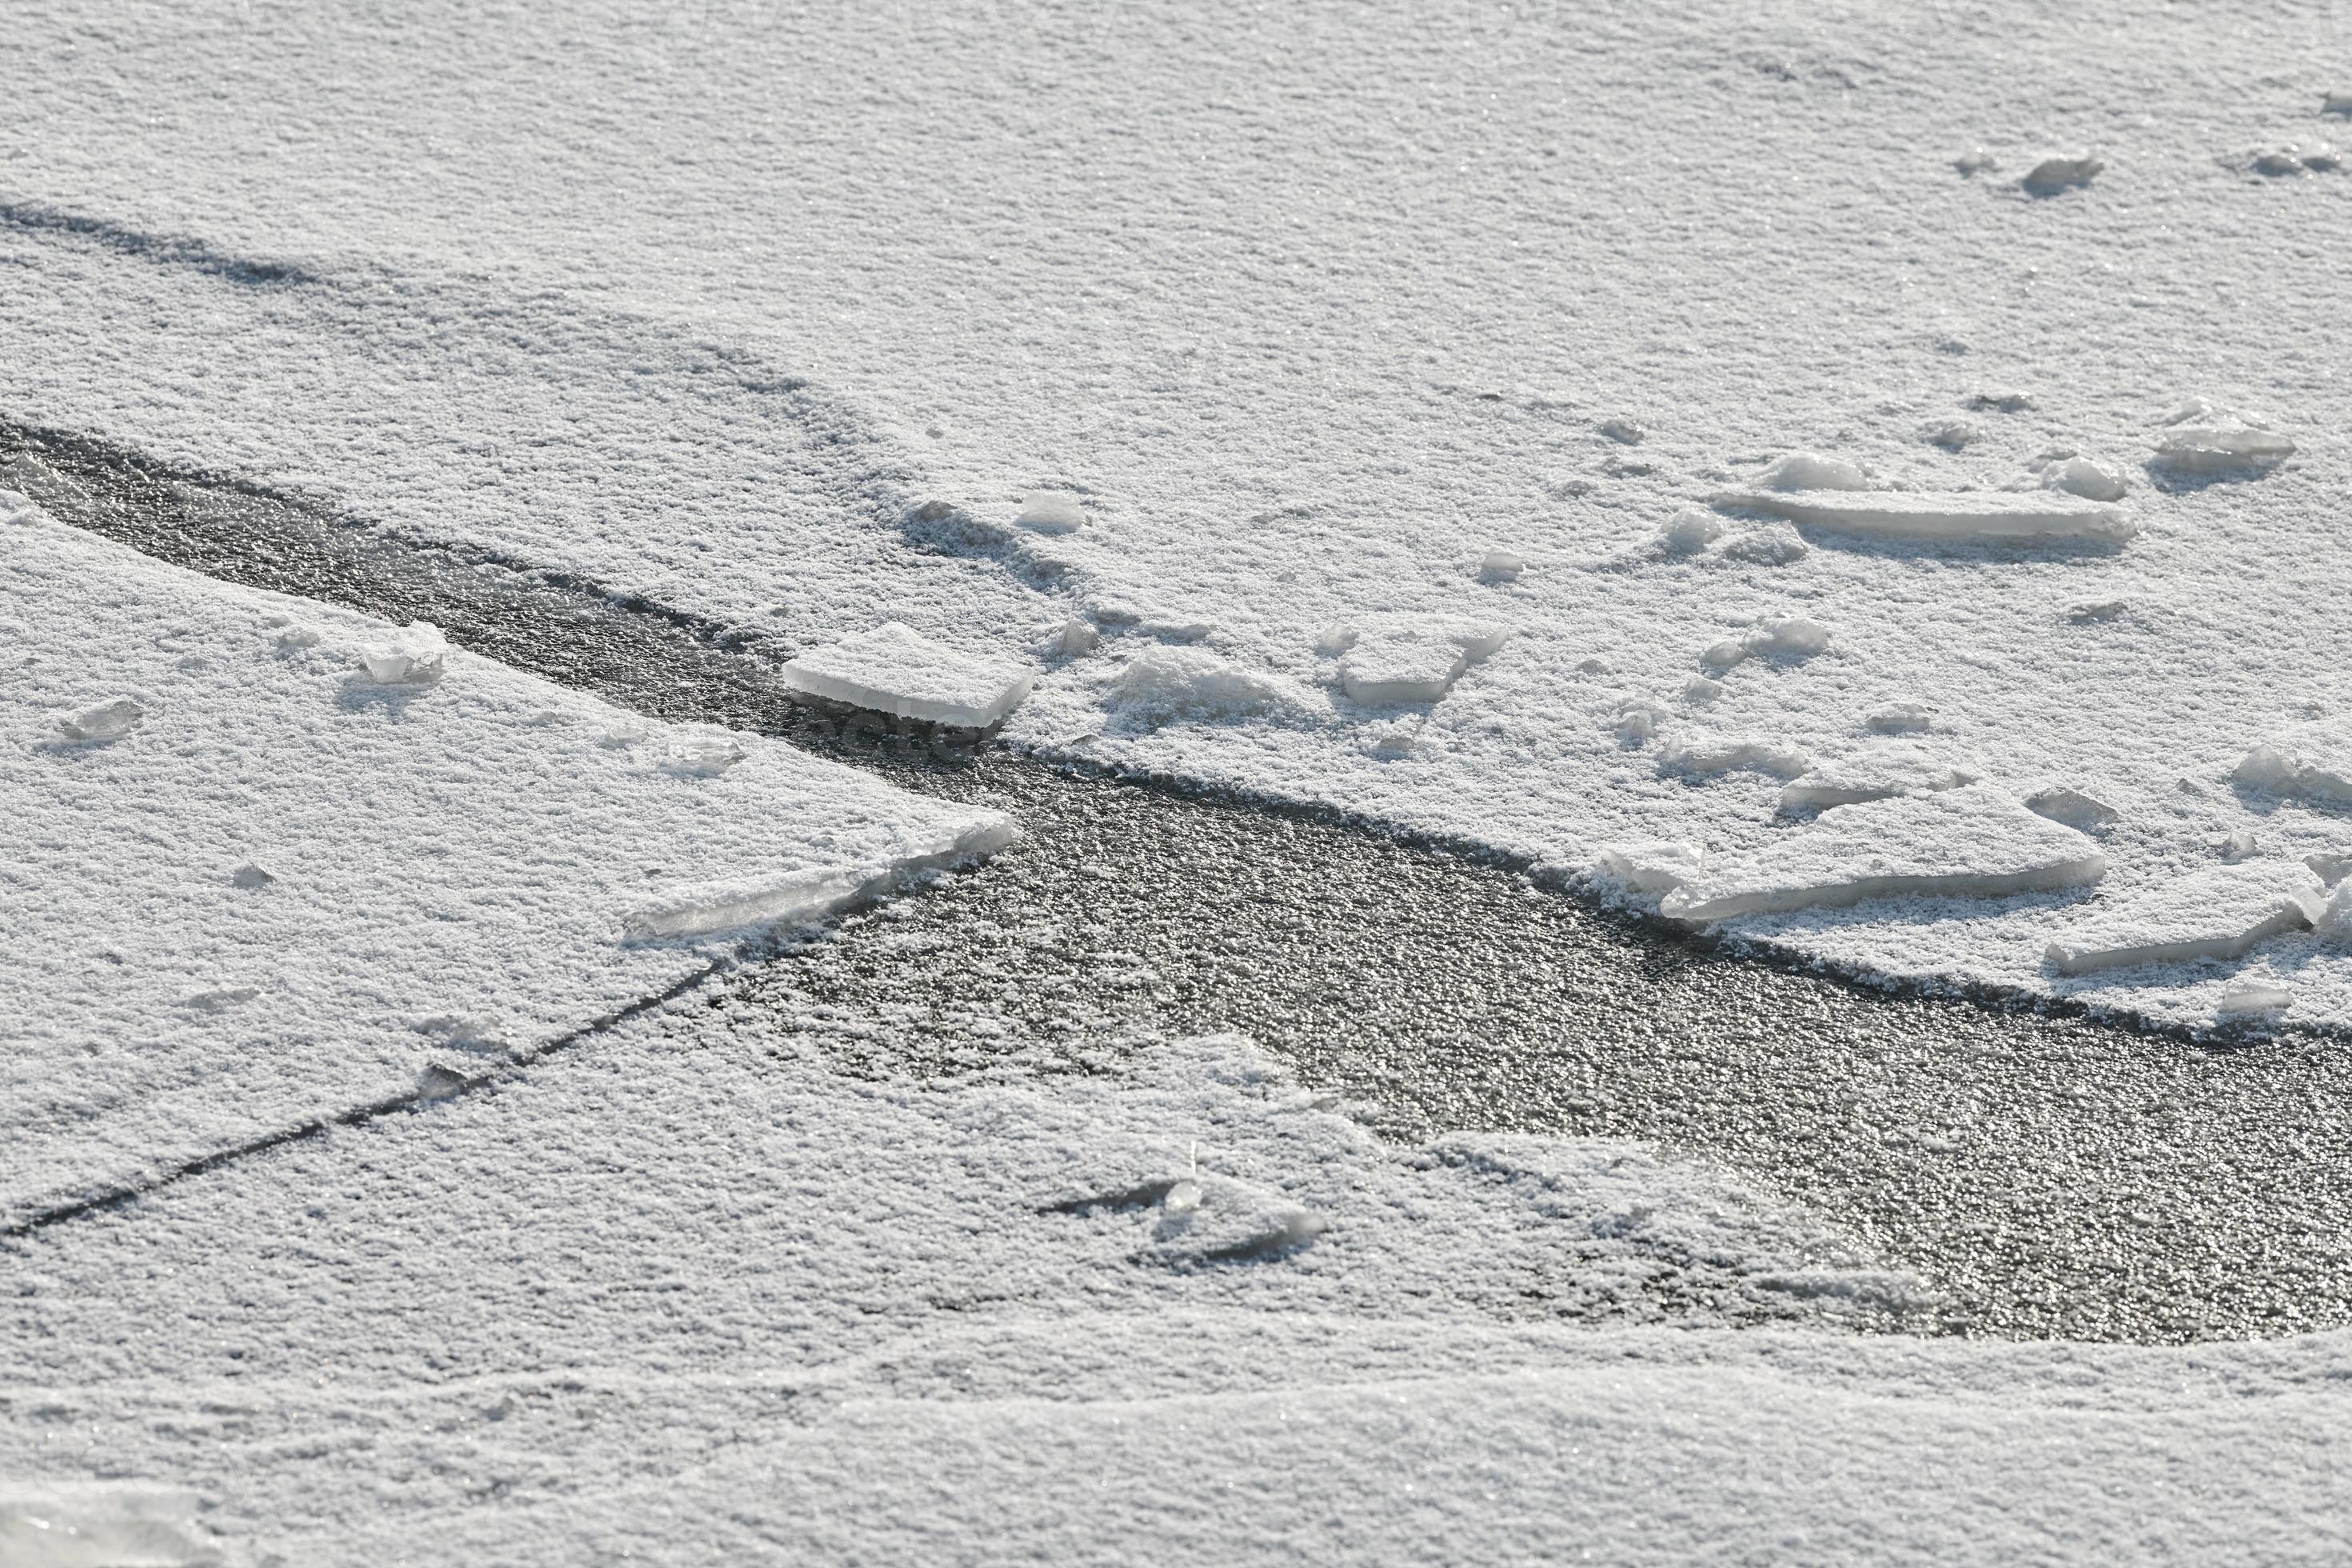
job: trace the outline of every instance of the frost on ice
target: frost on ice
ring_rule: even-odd
[[[2105,872],[2105,858],[2085,837],[2030,812],[1990,788],[1980,785],[1932,794],[1900,796],[1828,809],[1811,826],[1777,836],[1757,849],[1713,858],[1701,879],[1666,896],[1661,912],[1696,923],[1759,913],[1851,905],[1873,899],[1909,895],[1994,897],[2095,882]]]
[[[1946,492],[1814,490],[1761,489],[1716,495],[1716,504],[1767,513],[1794,522],[1862,535],[1936,542],[2075,540],[2118,544],[2139,531],[2131,515],[2117,506],[2051,492],[1966,491]]]
[[[1782,789],[1779,807],[1784,813],[1796,814],[1900,795],[1957,789],[1978,782],[1981,775],[1971,767],[1957,765],[1915,744],[1883,747],[1812,768]]]
[[[135,700],[125,696],[91,707],[59,721],[58,729],[68,740],[76,742],[102,743],[117,740],[127,734],[143,720],[147,710]]]
[[[985,729],[998,722],[1027,696],[1034,672],[937,644],[894,620],[830,646],[801,654],[782,667],[779,676],[786,685],[813,697],[919,721],[961,728]]]
[[[2290,862],[2250,861],[2190,873],[2161,887],[2093,912],[2046,948],[2047,960],[2062,974],[2074,975],[2138,964],[2167,964],[2239,958],[2262,940],[2310,926],[2324,910],[2321,885],[2307,867]]]
[[[1463,623],[1432,627],[1379,627],[1360,631],[1342,627],[1336,640],[1345,647],[1338,673],[1341,689],[1349,700],[1367,706],[1435,703],[1443,699],[1464,672],[1494,654],[1508,637],[1507,629],[1482,624]]]
[[[1086,513],[1078,497],[1070,492],[1049,489],[1037,489],[1027,493],[1016,520],[1018,525],[1038,532],[1052,534],[1066,534],[1076,531],[1086,522]]]
[[[2250,751],[2235,770],[2232,777],[2242,785],[2282,795],[2299,796],[2330,806],[2352,806],[2352,726],[2320,723],[2296,726]]]

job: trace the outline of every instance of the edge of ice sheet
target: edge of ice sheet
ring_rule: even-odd
[[[2077,975],[2141,964],[2173,964],[2238,958],[2266,939],[2309,927],[2325,910],[2325,894],[2317,873],[2298,863],[2251,860],[2195,871],[2108,909],[2093,910],[2081,926],[2047,946],[2046,958],[2062,975]]]
[[[625,935],[632,942],[699,936],[758,926],[815,922],[909,885],[930,874],[956,868],[996,853],[1017,840],[1020,831],[1010,818],[999,817],[968,826],[932,849],[913,849],[887,862],[800,872],[780,878],[734,879],[715,883],[631,912],[625,921]]]
[[[1720,492],[1710,499],[1717,506],[1769,514],[1799,523],[1880,537],[1948,542],[1988,540],[2079,540],[2118,544],[2136,536],[2139,526],[2121,506],[2073,498],[2057,491],[1922,492],[1840,489],[1784,490],[1757,489]]]
[[[1000,721],[1027,696],[1036,674],[1007,663],[965,654],[930,641],[900,622],[887,621],[868,631],[799,655],[781,667],[778,676],[786,685],[807,695],[910,720],[961,728],[985,729]]]

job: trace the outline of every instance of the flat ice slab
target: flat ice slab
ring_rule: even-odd
[[[0,806],[10,817],[8,867],[0,882],[0,1008],[8,1040],[0,1099],[0,1224],[354,1105],[404,1095],[434,1067],[535,1047],[694,974],[713,954],[688,939],[779,919],[808,919],[919,871],[992,849],[1012,829],[998,813],[929,800],[759,736],[665,725],[362,615],[216,583],[24,510],[1,513],[0,620],[22,665],[0,691]],[[385,680],[373,663],[395,644],[437,659],[437,679]]]
[[[1978,782],[1982,775],[1972,764],[1963,765],[1916,744],[1899,743],[1874,748],[1850,757],[1817,765],[1782,789],[1779,806],[1783,813],[1815,811],[1898,795],[1952,790]]]
[[[2300,863],[2253,860],[2197,871],[2133,899],[2090,911],[2084,921],[2049,946],[2045,956],[2059,973],[2071,975],[2139,964],[2166,964],[2239,958],[2262,940],[2310,926],[2325,908],[2319,877]]]
[[[986,728],[1001,721],[1026,697],[1035,674],[1011,664],[968,654],[936,644],[898,622],[886,622],[872,630],[800,655],[784,665],[780,673],[786,685],[809,695],[916,721],[962,728]]]
[[[1912,895],[1997,897],[2094,882],[2105,873],[2105,857],[2081,834],[2036,815],[1987,786],[1973,786],[1939,793],[1904,796],[1831,808],[1811,826],[1778,836],[1758,849],[1710,858],[1704,874],[1665,896],[1661,913],[1696,923],[1761,913],[1850,905],[1874,899]]]
[[[2051,490],[1937,492],[1828,489],[1789,491],[1762,489],[1719,493],[1716,504],[1777,516],[1795,522],[1872,536],[1947,542],[2065,540],[2120,542],[2137,535],[2137,525],[2124,508]]]

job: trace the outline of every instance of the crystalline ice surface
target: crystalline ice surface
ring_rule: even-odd
[[[894,620],[827,647],[803,653],[782,666],[779,676],[787,685],[815,697],[920,721],[966,728],[985,728],[998,722],[1026,697],[1035,674],[1008,662],[943,647]]]

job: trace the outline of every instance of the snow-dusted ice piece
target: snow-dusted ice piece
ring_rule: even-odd
[[[2324,93],[2321,112],[2352,116],[2352,88],[2342,90],[2330,90]]]
[[[1612,721],[1612,727],[1622,738],[1630,741],[1646,741],[1654,735],[1659,725],[1669,717],[1667,710],[1654,702],[1644,700],[1635,700],[1621,705]]]
[[[1814,490],[1726,492],[1714,498],[1717,504],[1760,511],[1800,523],[1871,536],[1946,542],[2077,539],[2116,543],[2136,536],[2137,524],[2121,507],[2049,492],[1971,491],[1949,492]]]
[[[2126,492],[2126,482],[2119,473],[2088,458],[2077,456],[2049,463],[2041,472],[2041,484],[2046,489],[2067,492],[2096,501],[2106,502],[2120,500]]]
[[[2340,871],[2338,879],[2313,921],[2315,933],[2323,941],[2340,946],[2352,946],[2352,880],[2343,879]],[[2315,873],[2325,877],[2325,871]]]
[[[629,912],[623,928],[632,942],[701,935],[764,926],[813,923],[907,886],[927,874],[993,855],[1018,836],[1010,820],[998,818],[978,823],[946,844],[929,851],[866,866],[829,868],[763,879],[729,879],[687,889]]]
[[[1896,701],[1875,710],[1864,717],[1864,728],[1873,733],[1892,735],[1924,732],[1932,727],[1932,714],[1924,705],[1915,701]]]
[[[2291,146],[2260,150],[2252,157],[2252,166],[2256,172],[2268,176],[2299,175],[2306,172],[2300,149]]]
[[[1920,428],[1921,439],[1948,451],[1958,452],[1983,437],[1983,428],[1976,421],[1961,418],[1947,418],[1928,422]]]
[[[1996,897],[2087,884],[2105,875],[2105,858],[2088,839],[2026,810],[1994,790],[1980,785],[1931,794],[1900,796],[1828,809],[1811,826],[1774,836],[1755,850],[1711,858],[1702,878],[1665,897],[1662,913],[1696,923],[1751,914],[1851,905],[1873,899],[1912,895]]]
[[[101,743],[122,738],[143,721],[147,710],[134,700],[124,696],[90,707],[59,721],[58,729],[69,742]]]
[[[1043,533],[1064,534],[1075,532],[1086,523],[1086,512],[1078,497],[1071,492],[1050,489],[1037,489],[1027,493],[1016,520],[1017,525]]]
[[[62,1481],[0,1487],[0,1561],[16,1568],[220,1568],[230,1560],[201,1521],[202,1503],[194,1494],[141,1481]]]
[[[1340,687],[1350,700],[1368,706],[1433,703],[1442,700],[1463,673],[1497,650],[1508,636],[1507,630],[1487,625],[1466,624],[1430,628],[1382,628],[1365,631],[1349,644],[1339,668]]]
[[[2159,437],[2153,463],[2173,472],[2200,475],[2273,465],[2293,455],[2296,449],[2291,438],[2252,419],[2231,418],[2205,423],[2176,423]]]
[[[1778,566],[1790,564],[1804,557],[1811,550],[1793,528],[1782,523],[1752,529],[1725,544],[1720,552],[1724,558],[1761,565]]]
[[[779,676],[786,685],[814,697],[920,721],[963,728],[985,728],[998,722],[1029,693],[1034,673],[1004,662],[961,652],[930,641],[895,620],[831,646],[801,654],[782,667]]]
[[[2311,853],[2304,858],[2304,863],[2319,877],[2323,883],[2332,889],[2352,873],[2352,852],[2323,852]]]
[[[1723,696],[1727,689],[1722,682],[1704,676],[1693,676],[1683,685],[1682,695],[1685,700],[1696,704],[1711,704]]]
[[[1517,552],[1496,547],[1486,552],[1481,561],[1479,574],[1483,579],[1492,582],[1513,582],[1524,572],[1526,565],[1525,558]]]
[[[1114,689],[1118,700],[1150,720],[1181,717],[1215,717],[1254,712],[1287,702],[1290,690],[1272,676],[1241,668],[1203,649],[1176,646],[1148,648],[1129,662]]]
[[[2249,752],[2232,773],[2237,783],[2282,795],[2299,796],[2330,805],[2352,807],[2352,726],[2330,721],[2294,726]]]
[[[1597,853],[1592,868],[1594,874],[1647,896],[1664,896],[1696,878],[1703,865],[1703,853],[1698,847],[1681,841],[1659,841],[1605,847]]]
[[[415,620],[392,636],[376,640],[362,649],[360,659],[370,679],[383,685],[425,685],[438,682],[446,672],[450,647],[438,627],[430,623]]]
[[[1954,159],[1953,165],[1958,172],[1966,176],[1996,171],[1999,163],[1990,150],[1978,146]]]
[[[2087,833],[2106,827],[2118,819],[2117,810],[2097,797],[2069,786],[2053,784],[2027,796],[2024,803],[2027,808],[2052,820]]]
[[[2021,183],[2025,190],[2037,195],[2050,195],[2070,188],[2086,186],[2104,168],[2104,163],[2095,157],[2086,155],[2078,157],[2054,156],[2040,161],[2024,177]]]
[[[1766,470],[1758,482],[1767,489],[1788,492],[1823,491],[1863,491],[1872,489],[1867,476],[1856,464],[1808,452],[1797,452],[1784,457]]]
[[[1074,617],[1066,620],[1055,636],[1055,647],[1063,657],[1078,657],[1093,651],[1100,646],[1101,635],[1096,627],[1085,620]]]
[[[233,872],[230,879],[232,886],[246,890],[257,890],[268,887],[278,879],[276,876],[260,866],[249,862],[239,865]]]
[[[2223,1018],[2236,1018],[2277,1013],[2287,1009],[2294,1001],[2293,992],[2278,985],[2264,984],[2247,984],[2233,988],[2223,996],[2216,1007],[2217,1015]]]
[[[1820,810],[1897,795],[1956,789],[1979,782],[1981,774],[1970,767],[1959,766],[1913,743],[1883,747],[1815,767],[1782,788],[1779,809],[1790,814]]]
[[[1669,744],[1659,755],[1659,772],[1699,775],[1714,775],[1735,771],[1755,771],[1791,779],[1810,771],[1811,761],[1801,749],[1774,737],[1690,737]]]
[[[2241,828],[2223,836],[2215,847],[2223,860],[2233,863],[2255,858],[2259,852],[2258,839],[2252,830]]]
[[[1978,410],[2013,414],[2024,411],[2033,405],[2032,396],[2023,391],[2008,387],[1994,387],[1977,391],[1969,398],[1969,406]]]
[[[2113,906],[2096,910],[2046,949],[2047,961],[2062,974],[2076,975],[2126,966],[2235,959],[2266,938],[2310,926],[2325,908],[2319,880],[2305,866],[2282,861],[2248,861],[2196,871]]]
[[[749,756],[742,742],[730,731],[713,729],[690,731],[676,738],[666,747],[659,765],[667,772],[685,777],[717,777]]]
[[[1620,416],[1604,420],[1596,427],[1601,434],[1623,445],[1638,445],[1646,438],[1647,430],[1634,420]]]
[[[1753,657],[1807,658],[1826,651],[1832,637],[1828,627],[1803,616],[1767,617],[1738,637],[1712,645],[1701,654],[1700,663],[1720,673]]]
[[[1670,553],[1687,554],[1700,552],[1723,534],[1727,526],[1723,520],[1712,513],[1694,508],[1685,508],[1677,512],[1661,528],[1658,537],[1659,545]]]

